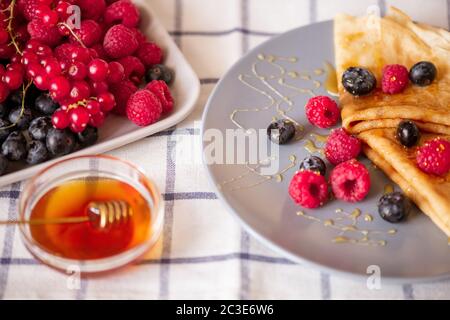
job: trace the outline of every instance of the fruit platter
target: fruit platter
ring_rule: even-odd
[[[449,240],[450,234],[450,208],[449,71],[450,44],[448,31],[414,22],[400,10],[391,7],[385,18],[370,13],[359,18],[343,14],[336,16],[333,22],[323,22],[293,30],[262,44],[237,63],[221,81],[208,102],[203,119],[203,134],[210,134],[210,129],[216,128],[224,133],[234,130],[237,140],[246,141],[245,150],[257,150],[251,147],[258,144],[257,159],[248,157],[243,161],[236,157],[240,149],[238,144],[228,145],[220,159],[212,140],[204,141],[204,159],[210,178],[223,202],[252,234],[274,249],[301,263],[348,276],[366,276],[375,266],[385,278],[394,281],[410,281],[448,277],[450,270]]]
[[[1,153],[0,158],[0,186],[24,179],[61,158],[84,154],[102,153],[168,128],[182,120],[192,109],[199,93],[199,80],[145,1],[78,1],[76,6],[70,1],[11,0],[1,2],[0,23],[0,130]],[[177,81],[177,77],[181,77],[187,81]]]

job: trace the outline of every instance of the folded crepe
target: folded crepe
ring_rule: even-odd
[[[406,148],[399,143],[395,137],[395,132],[399,122],[405,119],[414,120],[423,132],[419,146],[431,139],[438,137],[450,140],[450,35],[448,31],[416,23],[398,9],[390,8],[388,15],[383,18],[374,16],[356,17],[345,15],[338,15],[335,20],[334,28],[335,38],[335,55],[339,94],[342,111],[343,126],[350,132],[357,135],[364,143],[364,152],[371,161],[386,173],[425,214],[450,237],[450,173],[442,178],[424,173],[417,166],[415,159],[416,148]],[[393,95],[384,94],[379,88],[367,96],[355,97],[344,90],[340,80],[344,71],[350,66],[359,66],[372,70],[380,86],[382,67],[387,64],[401,64],[409,68],[419,61],[431,61],[436,65],[438,72],[437,77],[430,86],[422,87],[411,85],[402,93]]]
[[[356,98],[345,91],[340,80],[338,86],[341,105],[345,107],[342,112],[343,126],[352,133],[356,133],[375,128],[395,128],[402,119],[410,119],[415,121],[422,130],[434,133],[450,134],[450,33],[445,30],[415,23],[406,15],[399,10],[391,7],[387,16],[383,18],[372,15],[361,17],[354,17],[346,15],[339,15],[335,18],[334,29],[336,69],[339,81],[346,69],[351,66],[362,66],[373,72],[377,79],[379,86],[381,82],[381,74],[383,66],[387,64],[401,64],[409,68],[419,61],[430,61],[434,63],[438,71],[437,78],[430,86],[422,87],[410,85],[402,94],[390,95],[383,94],[379,88],[367,96]]]
[[[446,233],[447,237],[450,237],[450,173],[442,177],[427,174],[421,171],[417,166],[415,159],[416,148],[407,149],[398,143],[395,137],[395,129],[373,129],[359,133],[359,137],[365,144],[363,149],[368,158],[379,168],[385,172],[403,191],[421,210],[429,216],[436,225]],[[450,138],[449,136],[445,136],[432,134],[423,134],[418,146],[429,140],[439,137],[444,138]]]

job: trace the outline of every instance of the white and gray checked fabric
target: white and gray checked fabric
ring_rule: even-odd
[[[12,226],[0,229],[0,298],[11,299],[61,298],[66,299],[124,298],[129,299],[264,299],[363,299],[435,299],[450,298],[450,282],[395,285],[382,283],[382,290],[367,290],[366,284],[326,274],[294,263],[261,245],[242,229],[216,198],[207,180],[205,171],[200,162],[199,135],[198,125],[206,100],[217,81],[235,61],[251,48],[272,36],[298,26],[332,18],[338,11],[362,15],[369,5],[379,5],[382,13],[391,4],[403,9],[416,20],[450,28],[450,0],[384,0],[205,0],[148,0],[201,78],[202,92],[196,108],[190,116],[176,127],[109,153],[133,161],[145,169],[161,188],[166,204],[164,233],[163,238],[153,251],[141,262],[123,270],[99,277],[82,278],[80,290],[68,290],[67,276],[40,264],[30,256],[21,242],[17,228]],[[16,202],[24,183],[16,183],[0,191],[0,218],[13,218],[17,216]]]

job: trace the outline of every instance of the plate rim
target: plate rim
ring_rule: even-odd
[[[194,109],[200,95],[201,87],[199,78],[193,68],[174,41],[159,19],[152,7],[148,2],[141,0],[134,0],[136,4],[146,12],[150,21],[148,28],[149,29],[142,31],[147,34],[151,28],[154,32],[163,36],[159,44],[169,49],[169,55],[175,55],[175,60],[183,63],[183,67],[191,76],[191,84],[190,93],[185,102],[179,105],[179,109],[167,117],[147,127],[141,127],[125,134],[102,142],[77,151],[61,157],[57,157],[39,164],[28,166],[18,170],[10,172],[0,177],[0,187],[3,188],[19,181],[25,181],[45,168],[59,161],[83,155],[92,155],[104,153],[127,145],[176,125],[185,119]]]
[[[220,79],[209,96],[202,115],[200,132],[202,139],[202,163],[207,172],[207,178],[219,200],[246,231],[263,244],[276,253],[279,253],[295,263],[308,268],[313,268],[317,270],[332,275],[336,275],[351,280],[362,281],[366,281],[371,274],[365,274],[338,269],[308,259],[297,255],[277,244],[252,228],[228,202],[217,185],[210,168],[206,161],[204,152],[205,142],[203,139],[205,129],[205,122],[216,94],[224,81],[228,78],[229,74],[233,73],[243,59],[256,54],[264,46],[269,42],[274,41],[289,34],[297,32],[302,29],[312,27],[316,25],[327,24],[333,25],[333,20],[327,20],[308,24],[290,30],[269,38],[258,45],[239,58]],[[381,276],[381,281],[387,284],[407,284],[436,282],[450,279],[450,273],[439,274],[441,275],[418,277],[405,277]]]

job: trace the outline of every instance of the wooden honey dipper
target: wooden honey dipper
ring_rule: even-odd
[[[86,216],[73,217],[51,218],[24,220],[0,221],[0,225],[26,224],[35,225],[62,224],[74,224],[87,222],[91,222],[96,227],[102,229],[110,226],[117,225],[122,222],[126,222],[133,214],[132,208],[124,201],[112,201],[98,202],[94,201],[89,203],[86,208],[87,214]]]

